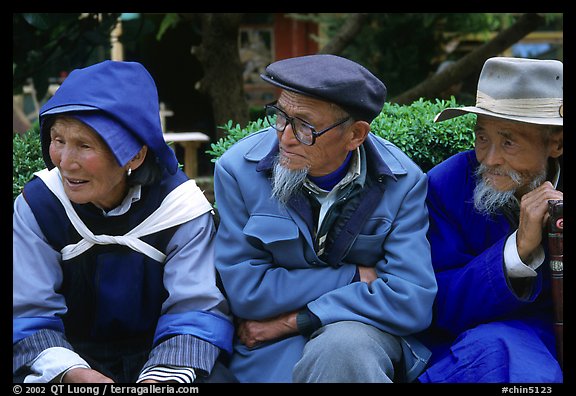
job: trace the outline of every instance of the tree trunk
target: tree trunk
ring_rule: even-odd
[[[479,70],[487,59],[497,55],[505,50],[531,32],[535,30],[544,22],[544,18],[537,14],[531,13],[522,15],[517,22],[507,29],[499,33],[495,38],[479,47],[460,59],[456,62],[448,67],[443,72],[436,74],[410,89],[390,100],[391,102],[401,104],[409,104],[422,97],[429,98],[436,96],[444,90],[461,81],[475,70]]]
[[[237,13],[205,13],[200,15],[202,27],[202,41],[197,55],[204,69],[204,75],[200,82],[200,90],[208,94],[211,99],[213,112],[214,122],[217,128],[216,139],[224,136],[224,131],[218,128],[230,120],[245,127],[249,120],[248,105],[244,93],[242,74],[243,69],[239,55],[238,38],[240,22],[243,14]]]

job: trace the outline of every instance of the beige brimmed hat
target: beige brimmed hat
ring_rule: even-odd
[[[439,122],[469,113],[484,115],[534,124],[563,126],[563,63],[556,60],[542,60],[506,57],[494,57],[486,61],[480,74],[477,91],[476,106],[472,106],[456,108],[448,108],[436,115],[434,121]]]

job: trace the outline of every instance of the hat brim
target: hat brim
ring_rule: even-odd
[[[433,122],[441,122],[453,118],[467,114],[473,114],[484,115],[502,119],[540,125],[563,126],[563,118],[559,117],[552,118],[536,117],[525,117],[496,113],[488,110],[473,106],[466,106],[468,107],[450,108],[445,109],[436,115]]]
[[[42,117],[48,115],[60,114],[75,111],[97,111],[99,110],[96,106],[82,105],[65,105],[61,106],[57,106],[44,111],[39,115]]]

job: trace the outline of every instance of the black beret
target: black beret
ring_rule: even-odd
[[[364,120],[370,123],[381,111],[385,101],[387,91],[385,86],[382,82],[363,66],[346,58],[328,54],[317,54],[280,60],[269,65],[261,76],[262,79],[280,88],[326,101],[337,104],[357,120]]]

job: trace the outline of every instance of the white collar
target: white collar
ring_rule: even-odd
[[[78,256],[96,244],[102,245],[107,244],[118,244],[127,246],[134,250],[146,255],[159,262],[164,262],[166,256],[154,247],[141,240],[140,237],[158,232],[189,221],[207,212],[212,210],[212,206],[197,185],[194,180],[188,180],[177,187],[167,195],[156,210],[134,228],[124,235],[95,235],[80,218],[74,209],[64,190],[60,173],[57,167],[51,170],[45,169],[35,173],[61,202],[71,223],[82,238],[78,243],[65,246],[61,251],[64,260]]]

